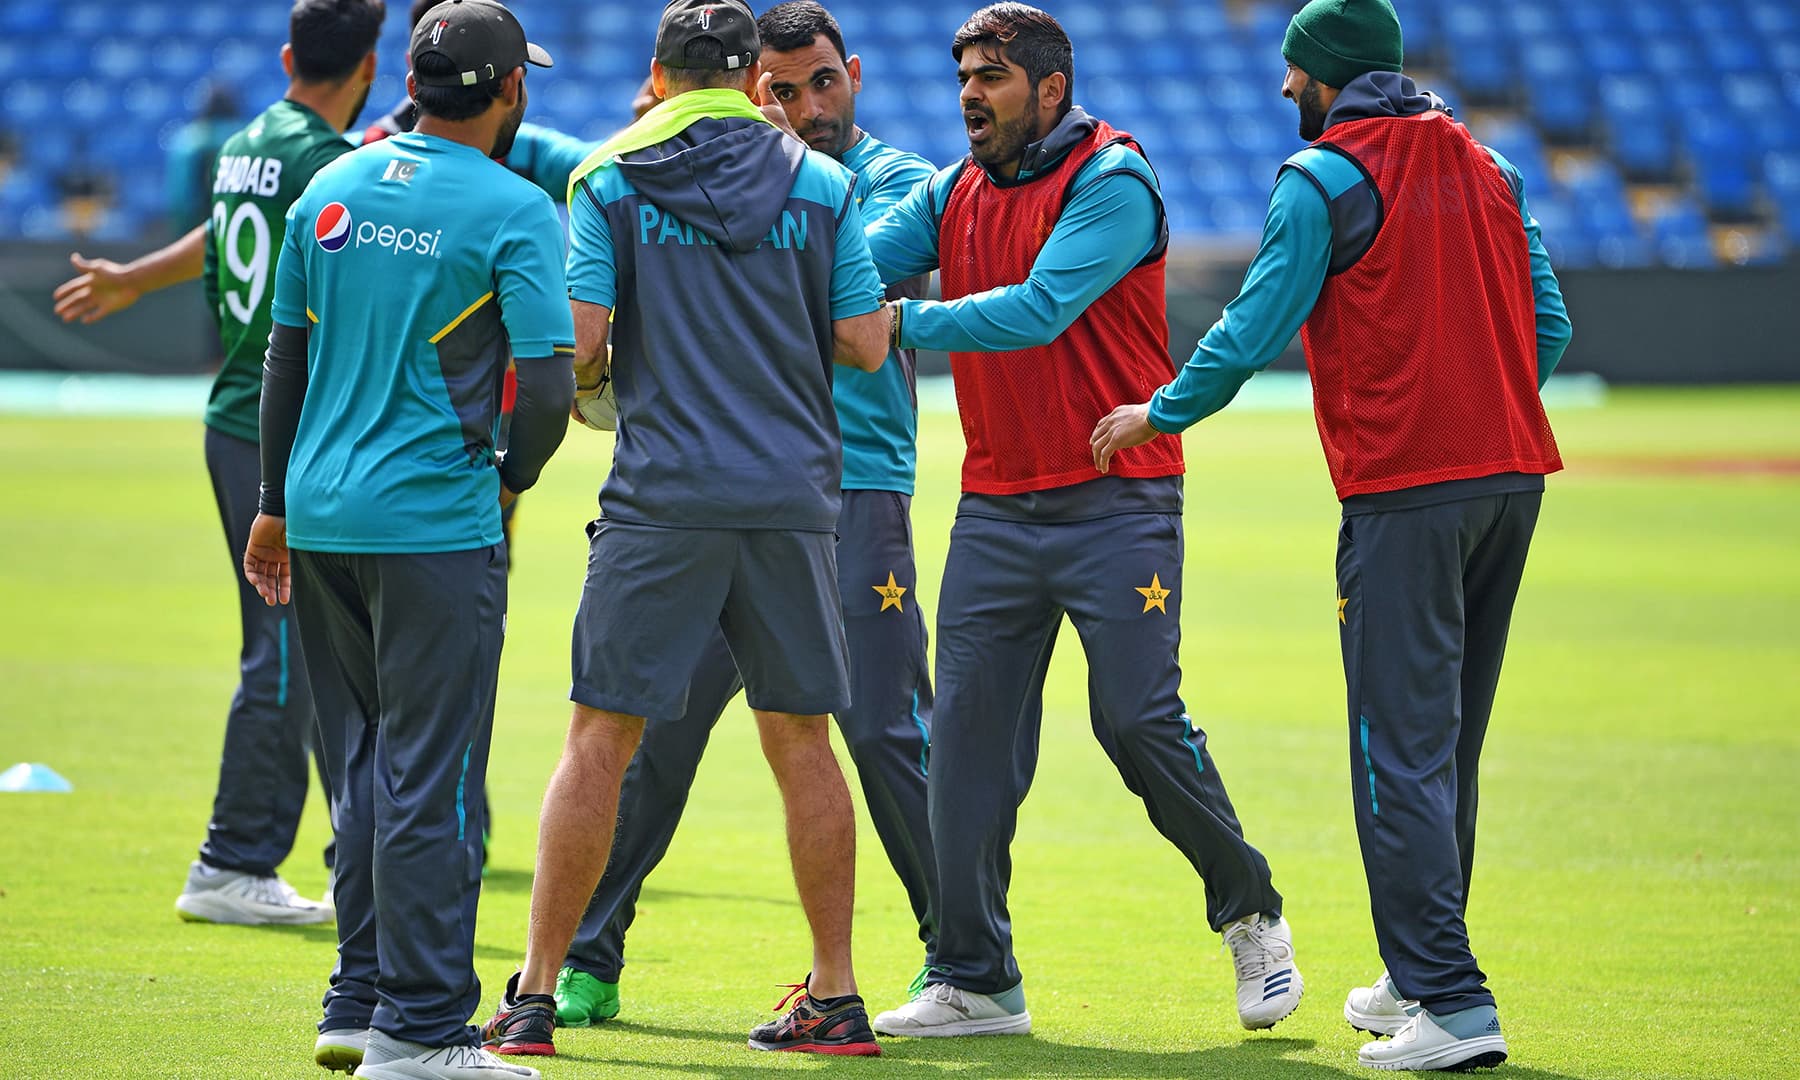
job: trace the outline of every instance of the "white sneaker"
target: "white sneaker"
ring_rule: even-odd
[[[1413,1071],[1440,1070],[1461,1071],[1476,1068],[1491,1068],[1507,1060],[1507,1047],[1496,1016],[1487,1009],[1487,1022],[1479,1031],[1460,1037],[1441,1027],[1428,1012],[1421,1009],[1388,1041],[1372,1041],[1362,1046],[1359,1052],[1359,1063],[1376,1069]]]
[[[315,1062],[329,1071],[351,1073],[363,1062],[368,1044],[369,1033],[367,1029],[336,1029],[319,1033],[315,1043]]]
[[[1295,1011],[1303,992],[1303,979],[1295,963],[1290,928],[1283,917],[1268,922],[1262,915],[1253,915],[1229,924],[1222,932],[1223,940],[1232,952],[1237,981],[1237,1007],[1242,1027],[1252,1030],[1268,1029]]]
[[[1022,994],[1019,999],[1020,1009],[1014,1013],[992,996],[964,990],[947,984],[935,983],[928,985],[911,1001],[893,1010],[879,1014],[872,1023],[878,1034],[894,1036],[935,1037],[1024,1034],[1031,1031],[1030,1014],[1023,1009]]]
[[[380,1031],[370,1030],[367,1054],[353,1076],[367,1080],[541,1080],[541,1073],[536,1069],[511,1064],[477,1045],[431,1047],[396,1039]]]
[[[1397,1034],[1419,1010],[1418,1002],[1400,998],[1388,974],[1385,970],[1372,986],[1356,988],[1349,992],[1344,1008],[1345,1019],[1355,1029],[1377,1036],[1391,1036]]]
[[[238,871],[216,869],[196,860],[190,867],[185,888],[174,904],[179,916],[185,921],[243,925],[304,925],[331,922],[335,917],[334,909],[299,896],[291,886],[277,875],[258,876]]]

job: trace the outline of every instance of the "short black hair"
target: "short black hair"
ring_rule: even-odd
[[[420,113],[447,121],[469,120],[482,114],[501,93],[505,79],[501,78],[470,86],[431,86],[415,83],[412,97]],[[414,59],[414,74],[424,76],[453,75],[457,73],[457,63],[440,52],[428,52]]]
[[[1065,76],[1066,90],[1057,116],[1066,115],[1073,103],[1073,50],[1070,40],[1058,21],[1047,12],[1019,2],[1001,2],[976,11],[955,34],[952,46],[953,58],[960,62],[964,50],[971,45],[995,49],[1009,62],[1023,69],[1034,92],[1042,79],[1050,74],[1060,72]]]
[[[812,46],[817,36],[824,35],[835,48],[841,59],[847,60],[848,56],[839,25],[829,11],[813,0],[789,0],[771,7],[756,20],[763,49],[789,53]]]
[[[290,11],[289,42],[292,49],[295,77],[309,83],[338,82],[349,76],[375,48],[385,16],[384,0],[296,0]]]
[[[697,67],[675,68],[663,67],[666,88],[672,93],[714,88],[742,88],[748,68]],[[683,45],[683,59],[693,61],[722,61],[725,56],[724,43],[717,38],[709,36],[696,36]]]

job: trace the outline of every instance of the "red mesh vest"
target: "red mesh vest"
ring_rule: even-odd
[[[1048,345],[1011,352],[950,354],[955,388],[967,447],[962,476],[963,491],[1002,496],[1050,489],[1099,478],[1088,441],[1096,422],[1120,404],[1144,402],[1175,375],[1168,351],[1164,285],[1165,253],[1135,268],[1084,311],[1064,333]],[[1081,166],[1100,149],[1119,141],[1138,149],[1131,137],[1102,122],[1046,179],[1010,187],[997,187],[978,166],[965,167],[948,197],[940,225],[940,281],[945,300],[1025,282],[1062,211],[1068,190]],[[1138,478],[1177,475],[1185,470],[1178,436],[1164,435],[1143,446],[1121,451],[1113,459],[1109,475]]]
[[[1353,267],[1327,279],[1301,334],[1313,382],[1316,420],[1338,498],[1508,472],[1547,474],[1563,467],[1538,395],[1534,301],[1527,243],[1514,193],[1492,158],[1450,117],[1436,110],[1405,118],[1381,117],[1337,123],[1317,145],[1336,147],[1358,162],[1377,187],[1384,217],[1373,245]]]

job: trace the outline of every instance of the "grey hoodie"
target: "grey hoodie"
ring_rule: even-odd
[[[842,452],[831,392],[834,320],[875,311],[883,291],[870,260],[849,170],[756,120],[734,118],[698,120],[678,136],[600,167],[579,182],[571,212],[570,296],[614,308],[612,369],[620,416],[614,467],[600,493],[605,515],[616,520],[677,527],[833,530],[838,518]]]

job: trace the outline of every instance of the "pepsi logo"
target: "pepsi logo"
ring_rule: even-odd
[[[352,229],[352,219],[348,208],[340,202],[332,202],[322,209],[315,221],[315,237],[319,247],[328,252],[338,252],[349,242]]]

